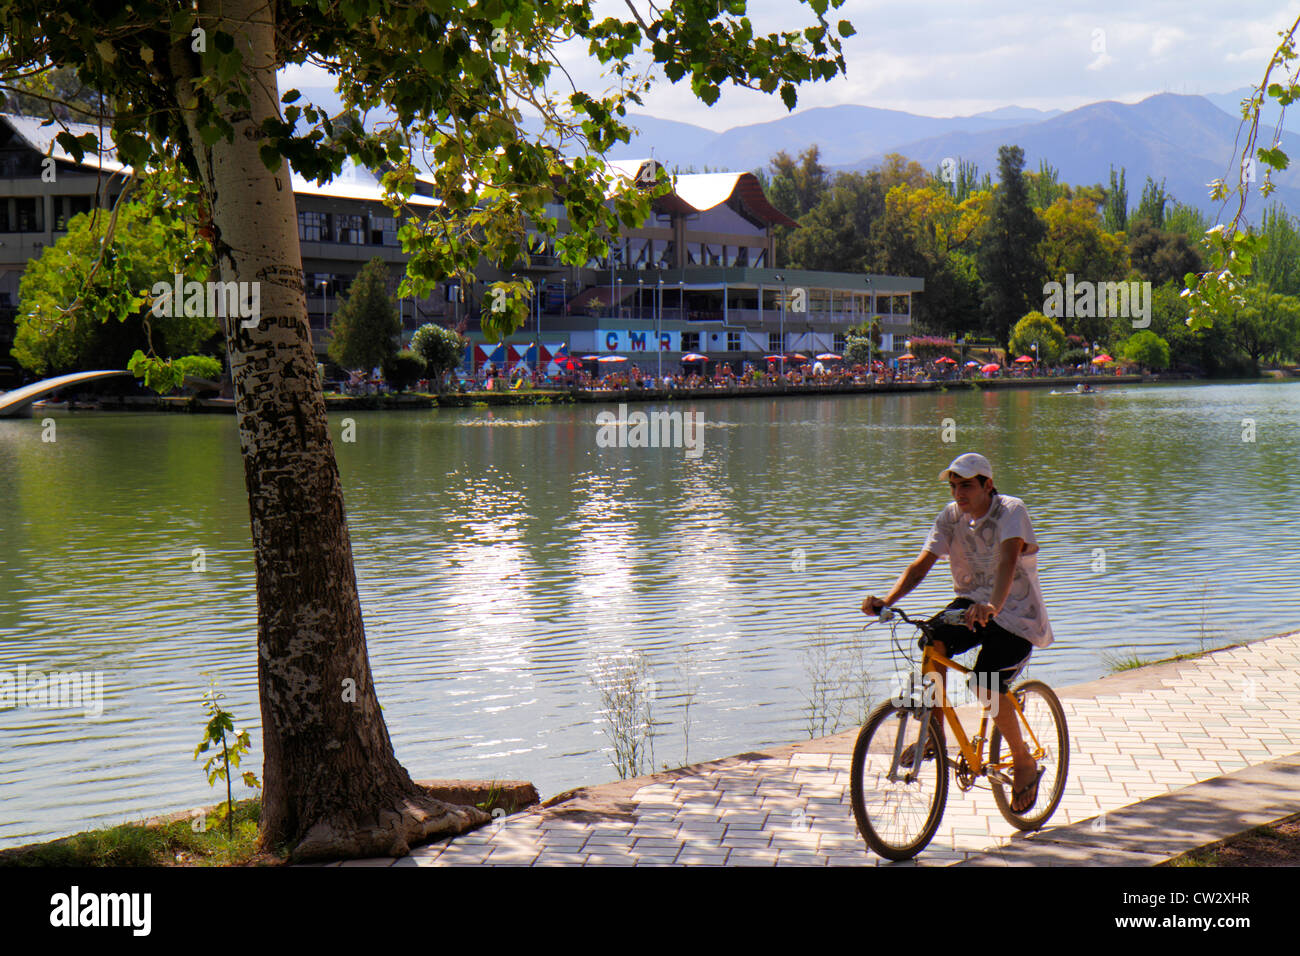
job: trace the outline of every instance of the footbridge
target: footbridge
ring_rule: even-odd
[[[124,370],[100,370],[74,373],[53,377],[7,392],[0,392],[0,418],[32,417],[32,403],[49,394],[74,385],[98,379],[119,376],[130,376],[131,372]]]

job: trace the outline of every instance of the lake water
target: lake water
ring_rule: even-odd
[[[860,708],[850,660],[865,661],[877,699],[896,667],[886,628],[862,630],[861,597],[885,592],[920,547],[935,516],[950,498],[937,473],[959,452],[978,449],[994,462],[998,491],[1025,499],[1041,542],[1040,573],[1057,644],[1036,654],[1029,673],[1060,686],[1107,674],[1109,656],[1161,657],[1300,627],[1300,383],[1147,385],[1086,397],[1029,390],[703,401],[671,407],[704,414],[702,455],[679,449],[597,447],[596,406],[353,413],[355,442],[340,442],[343,415],[332,415],[374,675],[398,756],[415,777],[530,778],[544,794],[616,778],[593,672],[613,656],[641,650],[651,669],[656,767],[716,758],[848,727]],[[41,419],[0,422],[0,672],[102,672],[103,714],[15,706],[0,711],[0,847],[215,801],[193,753],[206,719],[200,701],[211,674],[262,761],[256,688],[255,593],[246,499],[233,416],[54,413],[57,441],[43,443]],[[934,610],[952,595],[944,562],[903,606]],[[817,703],[828,679],[845,706]]]

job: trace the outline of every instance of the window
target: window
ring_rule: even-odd
[[[370,229],[370,244],[395,247],[399,245],[396,233],[398,227],[396,217],[378,216],[371,215],[369,219]]]
[[[833,337],[833,351],[840,354],[844,353],[847,347],[847,339],[845,333],[835,333]]]
[[[354,244],[364,244],[362,215],[339,214],[334,217],[337,236],[336,241],[341,243]]]
[[[681,348],[683,352],[696,351],[700,348],[700,332],[681,332]]]
[[[0,233],[13,231],[10,224],[9,201],[5,198],[0,198]]]
[[[768,351],[771,353],[777,353],[783,351],[782,338],[781,333],[771,332],[768,335]]]
[[[739,332],[733,331],[727,331],[726,350],[734,352],[741,350],[741,337]]]
[[[300,241],[322,242],[330,240],[330,232],[327,214],[313,211],[299,211],[298,216]]]
[[[15,208],[16,232],[34,232],[43,231],[42,219],[43,203],[34,198],[15,198]]]

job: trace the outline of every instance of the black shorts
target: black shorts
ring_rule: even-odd
[[[1034,646],[1027,640],[1009,632],[990,619],[986,624],[970,629],[963,625],[953,625],[936,622],[934,637],[944,643],[947,657],[952,658],[976,646],[981,648],[972,669],[973,673],[967,681],[978,680],[983,686],[991,687],[993,683],[992,674],[997,673],[999,693],[1006,693],[1012,681],[1028,662]],[[944,609],[963,609],[975,603],[972,599],[957,598]]]

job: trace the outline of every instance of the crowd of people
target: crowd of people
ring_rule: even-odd
[[[842,361],[790,362],[785,364],[775,361],[761,363],[743,362],[738,369],[728,362],[676,363],[660,372],[653,368],[644,369],[632,362],[608,363],[617,366],[608,372],[601,363],[586,363],[553,371],[552,375],[521,365],[510,371],[487,362],[474,377],[462,377],[459,390],[519,389],[524,387],[592,390],[734,388],[786,385],[862,385],[904,383],[956,382],[995,378],[1066,377],[1118,373],[1118,367],[1088,364],[1070,365],[1014,365],[990,369],[990,363],[960,365],[943,362],[894,362],[888,363],[854,364]]]

